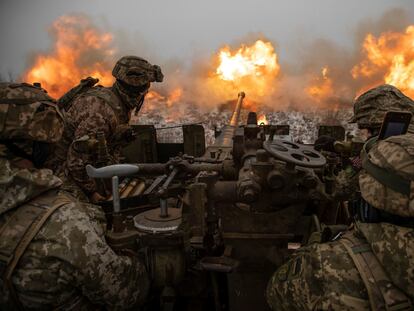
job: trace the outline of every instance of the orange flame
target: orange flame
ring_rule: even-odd
[[[266,43],[259,39],[254,45],[250,47],[242,46],[237,52],[232,54],[228,47],[223,48],[219,53],[220,63],[216,71],[216,72],[223,80],[232,81],[247,76],[253,75],[257,77],[265,76],[269,72],[273,72],[278,69],[277,58],[272,45],[269,41]]]
[[[262,115],[258,117],[258,119],[257,124],[260,125],[268,125],[268,121],[266,117],[266,115]]]
[[[271,42],[266,42],[262,40],[257,40],[252,46],[242,45],[237,49],[233,51],[227,46],[220,49],[216,56],[216,60],[217,66],[207,82],[207,86],[211,89],[223,99],[232,99],[240,91],[245,91],[250,99],[257,102],[270,93],[274,87],[275,81],[280,69],[278,61],[277,55]]]
[[[79,83],[80,80],[88,76],[92,76],[99,79],[101,85],[108,85],[112,84],[113,80],[111,73],[113,62],[112,60],[114,51],[111,46],[112,40],[112,35],[108,33],[104,33],[95,28],[85,16],[66,15],[59,18],[52,24],[51,31],[53,35],[56,39],[52,50],[50,53],[38,55],[35,60],[33,66],[23,75],[22,79],[30,83],[36,82],[40,82],[45,89],[49,92],[52,97],[58,98],[71,88]]]
[[[145,103],[144,107],[150,110],[153,109],[160,109],[160,104],[163,104],[168,108],[180,101],[183,93],[183,91],[181,88],[177,88],[175,89],[174,89],[166,95],[165,96],[153,90],[149,91],[145,98]]]
[[[363,78],[368,78],[380,76],[378,83],[387,83],[395,86],[404,92],[409,96],[414,97],[414,24],[407,27],[404,33],[388,32],[381,34],[377,39],[373,34],[368,34],[365,39],[363,45],[363,50],[365,54],[365,59],[359,64],[353,67],[351,72],[354,79]]]
[[[177,88],[173,90],[173,91],[169,93],[167,100],[167,106],[169,107],[176,103],[181,99],[183,92],[184,91],[180,88]]]
[[[332,96],[333,92],[332,80],[328,75],[328,71],[329,71],[328,67],[323,67],[321,71],[321,76],[314,78],[314,80],[312,84],[305,89],[306,93],[314,99],[319,102],[320,102],[328,98],[328,97]]]

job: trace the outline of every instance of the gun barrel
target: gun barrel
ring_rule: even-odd
[[[238,100],[234,111],[231,118],[229,125],[232,126],[237,126],[239,121],[240,113],[242,106],[243,100],[245,96],[245,94],[244,92],[240,92],[238,95]]]
[[[223,127],[222,132],[219,137],[217,137],[214,145],[216,146],[227,147],[231,147],[233,142],[232,141],[233,135],[234,137],[234,132],[238,125],[244,97],[245,97],[245,93],[241,91],[238,95],[238,98],[236,106],[234,110],[231,118],[229,124]]]

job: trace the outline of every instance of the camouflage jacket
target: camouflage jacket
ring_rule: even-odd
[[[289,261],[278,269],[272,277],[267,287],[267,300],[273,310],[371,310],[367,290],[360,274],[341,241],[335,241],[326,243],[309,245],[298,250]],[[345,234],[361,234],[364,240],[368,241],[373,253],[394,285],[405,292],[411,301],[414,301],[414,229],[401,227],[386,223],[377,223],[373,224],[359,224],[355,232],[349,232]]]
[[[359,180],[360,170],[358,170],[349,165],[347,167],[339,172],[335,179],[335,198],[339,200],[350,201],[356,199],[360,191],[359,188]]]
[[[113,89],[98,86],[92,88],[74,99],[74,101],[68,110],[65,117],[66,121],[65,129],[62,140],[57,144],[54,156],[47,165],[50,168],[60,177],[63,177],[65,173],[68,181],[72,181],[87,194],[90,194],[97,191],[97,186],[94,180],[87,176],[85,168],[86,164],[96,165],[98,161],[97,147],[88,143],[95,139],[98,132],[102,133],[106,140],[108,149],[109,157],[106,161],[106,164],[118,163],[120,147],[112,141],[113,135],[119,130],[120,126],[128,124],[129,116],[129,112],[119,97]]]
[[[136,259],[124,256],[118,256],[106,243],[104,235],[106,226],[104,213],[98,207],[87,204],[81,204],[68,195],[59,190],[60,180],[47,169],[15,169],[6,158],[0,158],[0,232],[3,237],[0,242],[0,255],[14,234],[13,229],[2,232],[1,228],[7,223],[14,211],[28,204],[34,204],[48,196],[52,197],[54,201],[64,200],[68,202],[55,211],[46,222],[28,246],[12,275],[12,281],[19,300],[26,309],[50,310],[62,305],[66,306],[82,301],[78,308],[82,309],[86,302],[98,305],[103,305],[111,309],[122,309],[143,303],[149,287],[149,283],[144,265]],[[11,301],[7,300],[6,288],[0,277],[0,310],[11,310]],[[17,218],[14,228],[20,223]]]

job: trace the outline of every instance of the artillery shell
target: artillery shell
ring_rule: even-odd
[[[142,194],[145,189],[145,184],[142,180],[141,182],[139,182],[133,190],[132,192],[131,190],[130,196],[137,196],[141,194]]]
[[[120,193],[125,190],[125,189],[129,182],[129,178],[125,178],[119,185],[119,193]],[[108,199],[110,201],[114,200],[113,199],[113,195],[111,194]]]
[[[132,190],[133,190],[137,183],[137,180],[135,179],[133,180],[132,180],[124,190],[121,194],[120,192],[120,198],[124,198],[128,197]]]

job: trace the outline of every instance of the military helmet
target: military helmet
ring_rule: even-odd
[[[0,140],[27,140],[50,143],[57,142],[62,136],[64,124],[63,118],[56,106],[53,99],[41,88],[25,83],[0,83]]]
[[[384,84],[369,90],[358,97],[354,103],[354,115],[350,122],[351,123],[357,123],[359,128],[380,128],[387,111],[408,111],[414,113],[414,101],[405,95],[397,88],[390,85]]]
[[[141,87],[147,85],[151,82],[163,82],[163,75],[160,67],[156,65],[152,65],[144,59],[136,56],[125,56],[118,60],[111,74],[118,80],[130,86],[135,87]]]
[[[362,154],[362,165],[363,169],[359,177],[359,181],[362,197],[370,204],[376,208],[397,215],[405,217],[414,217],[414,134],[404,134],[406,135],[393,136],[375,143],[376,138],[370,139],[365,145]]]

